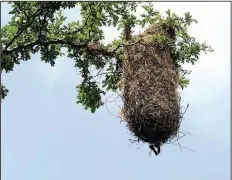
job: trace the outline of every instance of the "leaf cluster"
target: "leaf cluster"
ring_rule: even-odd
[[[26,61],[31,59],[32,54],[40,53],[41,60],[54,66],[56,62],[57,57],[66,55],[75,60],[75,65],[79,70],[82,81],[77,87],[78,94],[77,97],[77,103],[82,104],[85,109],[90,109],[93,113],[101,106],[105,104],[102,101],[102,96],[109,90],[115,91],[118,89],[117,84],[122,78],[122,72],[117,67],[119,63],[126,59],[125,55],[118,49],[126,42],[125,33],[118,39],[107,45],[102,44],[102,40],[105,38],[102,29],[103,26],[113,26],[119,29],[123,29],[126,27],[134,27],[138,25],[143,27],[148,24],[157,24],[162,26],[168,30],[172,29],[175,33],[175,39],[170,39],[160,36],[154,36],[153,40],[159,43],[166,43],[170,49],[173,58],[178,69],[182,74],[180,77],[180,84],[184,89],[190,81],[185,78],[185,74],[190,73],[183,69],[181,65],[185,63],[190,63],[194,64],[199,58],[200,52],[205,52],[212,51],[211,47],[204,43],[200,43],[188,34],[188,28],[192,23],[197,21],[193,19],[190,13],[186,13],[184,17],[178,17],[175,13],[171,13],[169,9],[166,13],[167,17],[163,17],[148,3],[144,7],[145,13],[141,15],[142,19],[138,19],[134,14],[139,3],[131,2],[66,2],[56,1],[47,2],[35,1],[29,2],[23,1],[21,2],[10,2],[12,9],[10,13],[13,15],[11,19],[7,25],[1,28],[1,72],[8,72],[13,71],[15,65],[19,65],[22,61]],[[62,10],[67,8],[80,8],[80,12],[81,20],[77,20],[66,24],[66,17],[62,14]],[[3,100],[8,91],[3,84],[1,87],[1,93]],[[91,49],[89,44],[95,44],[97,48]],[[104,76],[99,83],[95,79]],[[92,74],[91,67],[94,67],[96,73]],[[63,53],[65,47],[67,54]]]
[[[180,74],[180,78],[179,83],[182,89],[186,87],[189,83],[189,79],[187,79],[185,75],[189,74],[192,72],[182,69],[182,65],[186,63],[191,63],[193,66],[198,60],[201,52],[213,52],[213,49],[204,42],[202,43],[196,41],[195,37],[190,36],[188,32],[189,27],[193,23],[197,23],[197,20],[193,19],[191,14],[189,12],[185,13],[184,17],[180,17],[173,13],[169,10],[166,11],[166,17],[160,15],[156,10],[155,12],[151,5],[142,6],[146,12],[142,16],[145,18],[139,22],[141,26],[145,26],[147,23],[151,25],[160,26],[172,35],[171,39],[161,35],[153,36],[153,41],[160,44],[164,43],[164,44],[168,45],[169,49],[170,49],[171,55],[178,70]]]

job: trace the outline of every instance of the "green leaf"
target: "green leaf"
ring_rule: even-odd
[[[138,25],[143,27],[150,24],[161,27],[168,32],[173,32],[173,38],[168,38],[161,35],[152,36],[152,41],[158,45],[165,44],[169,48],[174,64],[179,72],[180,76],[179,84],[183,88],[187,87],[190,80],[186,79],[182,65],[186,63],[196,64],[202,52],[212,52],[213,50],[210,46],[205,43],[196,42],[196,39],[189,34],[188,29],[191,24],[197,22],[189,12],[185,13],[184,17],[180,17],[168,10],[166,12],[167,16],[163,17],[159,12],[154,9],[151,3],[147,3],[142,7],[145,11],[139,18],[133,14],[139,3],[131,2],[84,2],[52,1],[48,2],[32,1],[27,1],[17,2],[10,2],[12,9],[10,13],[12,17],[8,24],[1,28],[1,46],[2,50],[1,59],[1,71],[9,72],[14,70],[15,64],[19,65],[23,61],[30,60],[32,54],[40,53],[41,61],[48,63],[52,66],[56,66],[56,61],[58,57],[65,55],[64,51],[67,51],[66,56],[75,60],[75,67],[78,68],[82,81],[77,87],[77,103],[83,105],[85,109],[89,109],[94,112],[103,105],[102,98],[105,94],[105,91],[117,91],[117,85],[123,74],[118,70],[116,71],[115,59],[120,60],[126,59],[123,51],[117,47],[128,43],[123,36],[111,42],[107,46],[102,43],[105,38],[102,30],[102,26],[113,26],[119,29],[127,27],[133,28]],[[80,10],[80,14],[81,18],[75,19],[72,22],[66,23],[66,18],[63,13],[63,10],[69,8],[75,8],[77,5]],[[99,72],[103,71],[103,75],[98,83],[94,77],[91,68]],[[1,89],[2,100],[6,97],[8,91],[2,84]]]

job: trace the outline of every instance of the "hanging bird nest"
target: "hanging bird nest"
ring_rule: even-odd
[[[142,34],[131,39],[128,46],[125,49],[126,59],[123,63],[123,78],[124,83],[123,94],[123,101],[124,105],[123,110],[123,116],[130,131],[141,141],[160,146],[170,140],[177,135],[180,124],[181,115],[180,114],[180,98],[177,89],[179,78],[178,72],[170,53],[167,43],[165,43],[165,39],[174,38],[174,31],[165,27],[152,25]]]

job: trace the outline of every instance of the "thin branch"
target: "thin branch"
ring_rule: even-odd
[[[80,32],[88,25],[88,21],[90,16],[90,14],[89,14],[85,21],[84,25],[80,28],[75,31],[68,33],[66,34],[69,35],[75,34],[79,32]]]
[[[26,26],[21,29],[18,29],[18,30],[16,34],[10,42],[6,45],[5,50],[8,50],[6,49],[12,45],[12,44],[24,31],[25,30],[33,23],[34,23],[35,18],[39,15],[40,15],[40,14],[42,11],[42,9],[38,9],[34,15],[33,16],[31,22],[26,25]]]
[[[26,12],[23,10],[22,9],[20,5],[21,4],[15,3],[20,11],[23,12],[27,19],[28,21],[28,16]]]
[[[138,43],[140,43],[144,45],[142,42],[143,39],[142,38],[137,41],[133,43],[127,44],[128,43],[123,44],[119,44],[113,51],[110,51],[110,53],[115,53],[119,48],[132,46]]]
[[[114,95],[115,94],[112,94],[108,96],[105,101],[106,109],[108,112],[110,114],[115,117],[117,117],[117,115],[112,114],[109,110],[107,104],[109,96],[110,97]]]
[[[100,73],[96,75],[91,77],[90,79],[92,79],[98,76],[109,74],[106,72],[102,73]]]
[[[189,104],[187,104],[187,106],[184,112],[183,114],[182,112],[181,119],[182,119],[186,112],[189,106]]]
[[[42,40],[37,40],[37,41],[23,45],[23,46],[19,44],[18,46],[10,50],[3,50],[3,53],[7,55],[19,50],[23,48],[24,49],[26,49],[32,47],[36,45],[47,45],[54,44],[69,45],[75,48],[81,48],[85,46],[85,42],[84,44],[77,44],[64,40],[53,40],[45,42],[40,41]]]
[[[198,152],[189,148],[185,146],[179,145],[180,146],[183,148],[187,149],[193,152],[198,153]],[[172,143],[170,144],[177,145],[179,144]]]

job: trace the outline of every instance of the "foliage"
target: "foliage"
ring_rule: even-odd
[[[3,84],[1,84],[1,102],[3,98],[4,100],[7,95],[8,91],[8,88],[7,90]]]
[[[147,15],[143,14],[144,19],[139,24],[143,26],[146,24],[143,22],[148,22],[152,24],[160,25],[170,31],[173,31],[174,35],[174,39],[167,39],[167,37],[161,36],[154,36],[152,40],[161,43],[167,43],[170,49],[171,54],[176,66],[179,71],[180,75],[180,81],[179,83],[182,89],[189,84],[189,80],[185,76],[186,74],[190,74],[190,71],[184,70],[181,65],[185,63],[191,63],[193,66],[199,58],[199,56],[202,51],[206,53],[214,50],[205,43],[196,42],[196,39],[188,34],[188,28],[193,22],[197,23],[197,20],[193,19],[190,13],[185,13],[185,17],[179,17],[174,13],[169,10],[166,11],[167,17],[162,17],[159,13],[155,11],[148,5],[143,8],[147,11]],[[150,14],[155,14],[155,16],[151,17]]]
[[[119,29],[123,28],[127,26],[134,27],[138,25],[143,27],[148,24],[159,24],[168,29],[173,28],[175,33],[176,39],[165,41],[170,48],[170,51],[178,69],[182,73],[180,77],[180,86],[185,88],[189,81],[184,77],[188,72],[182,69],[181,65],[185,63],[190,63],[194,64],[198,59],[201,51],[205,52],[213,50],[204,43],[200,43],[188,34],[188,28],[192,22],[196,22],[188,12],[183,18],[179,17],[175,14],[167,11],[167,17],[163,17],[148,3],[143,8],[147,12],[141,15],[142,19],[140,20],[133,14],[139,3],[131,2],[63,2],[59,1],[43,2],[26,2],[9,2],[12,6],[12,11],[10,12],[13,16],[9,23],[5,26],[1,28],[1,44],[2,48],[1,59],[1,72],[5,71],[6,73],[13,71],[15,64],[19,64],[23,61],[31,60],[31,54],[40,53],[41,60],[54,66],[58,56],[65,56],[61,48],[67,48],[67,56],[75,60],[75,65],[79,70],[82,80],[81,84],[77,86],[78,96],[77,94],[78,102],[93,112],[105,103],[102,102],[102,95],[104,95],[106,90],[117,90],[117,84],[121,78],[121,72],[116,69],[117,62],[125,58],[116,49],[126,41],[123,35],[118,39],[107,45],[101,44],[104,38],[104,34],[101,27],[106,26],[113,26]],[[75,8],[80,7],[81,20],[69,23],[65,23],[66,17],[62,14],[62,10],[68,8]],[[1,96],[4,99],[8,91],[2,84],[1,87]],[[94,67],[97,72],[96,76],[91,73],[90,67]],[[104,75],[104,79],[97,83],[96,77]],[[157,41],[163,41],[164,37],[153,37]],[[91,42],[97,48],[90,48]]]

